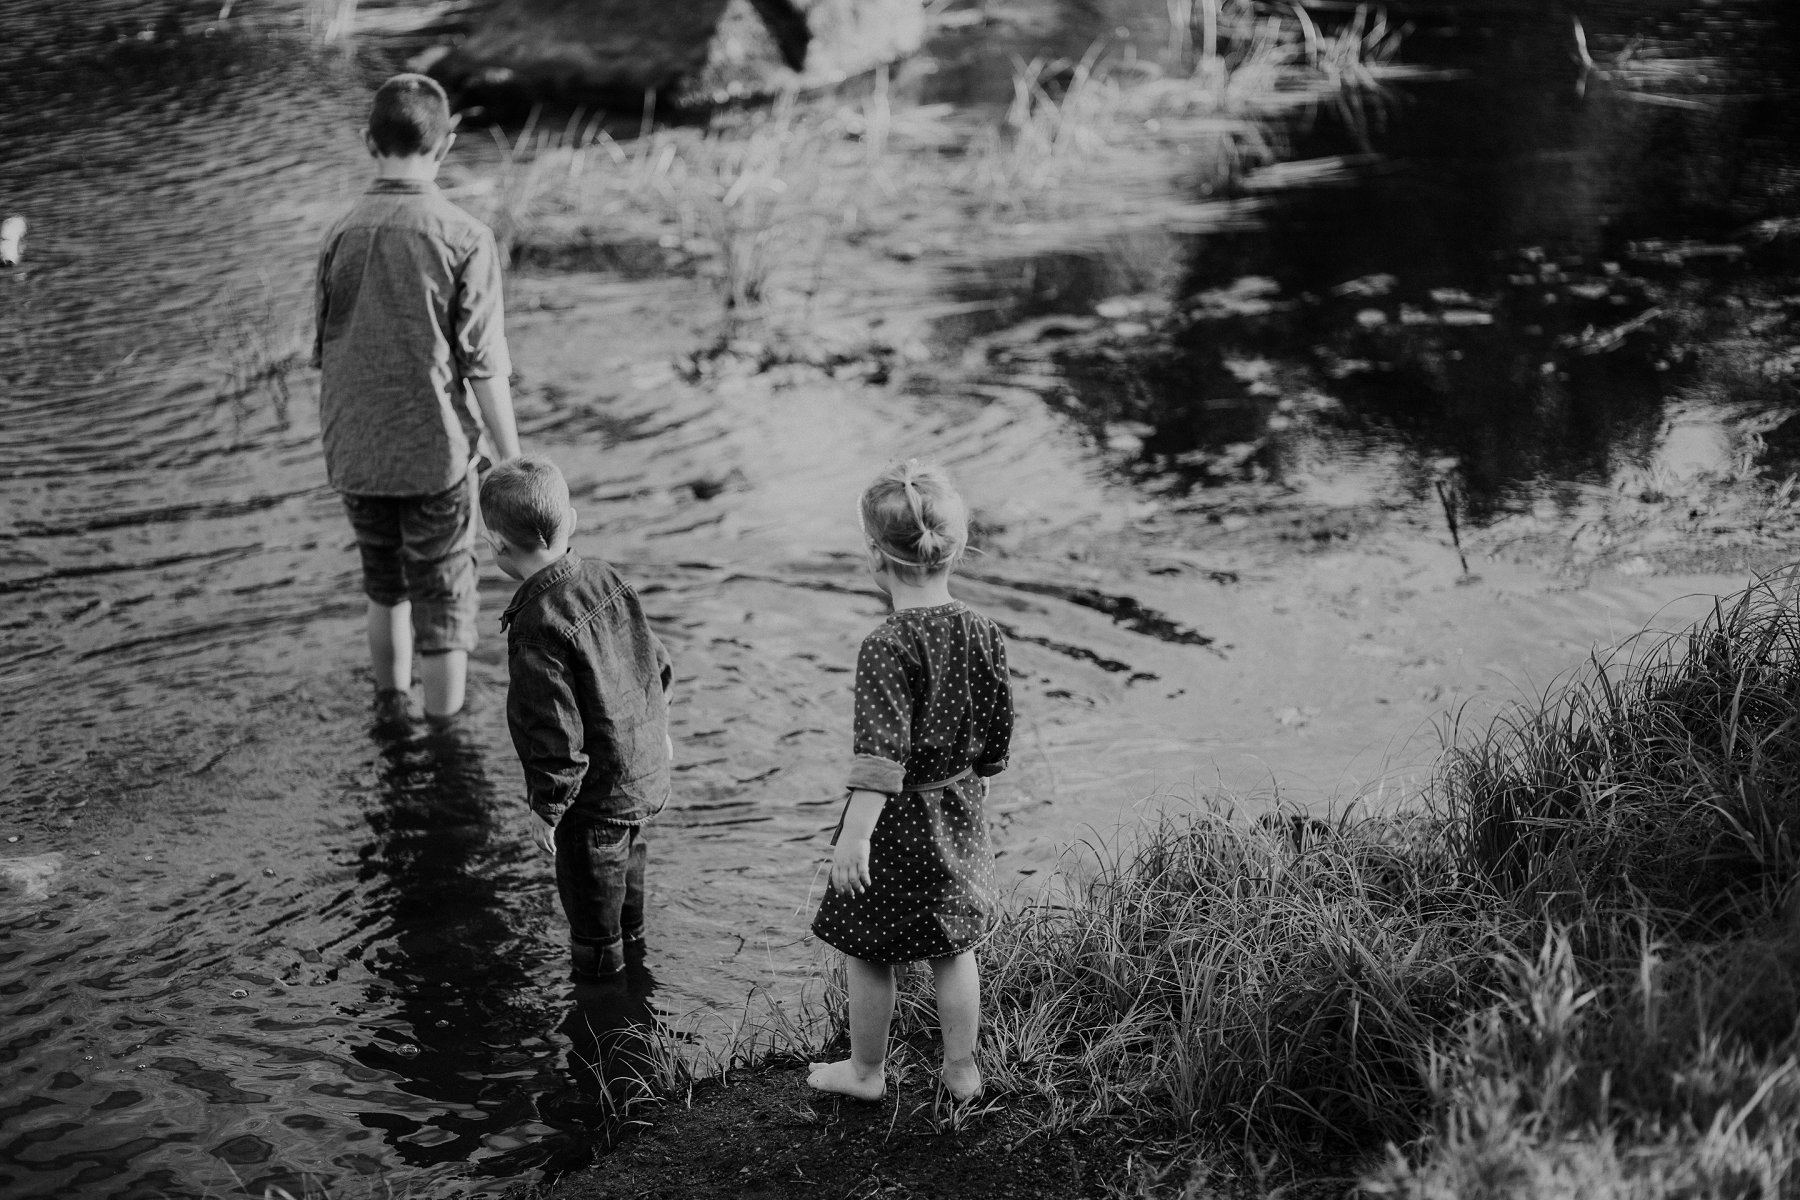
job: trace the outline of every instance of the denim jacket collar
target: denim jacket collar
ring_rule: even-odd
[[[519,586],[514,597],[500,618],[502,630],[507,629],[522,608],[552,587],[566,580],[578,570],[582,561],[577,553],[572,549],[556,562],[542,568],[527,579]]]

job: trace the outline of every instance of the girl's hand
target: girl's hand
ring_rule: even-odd
[[[873,883],[869,865],[870,857],[870,843],[868,839],[856,839],[841,837],[835,847],[831,871],[831,886],[837,890],[857,896]]]
[[[886,800],[885,794],[858,788],[851,790],[835,843],[830,882],[834,888],[852,895],[857,895],[871,887],[870,854],[871,838]]]

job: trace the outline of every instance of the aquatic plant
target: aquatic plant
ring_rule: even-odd
[[[1259,116],[1378,85],[1398,35],[1360,10],[1330,33],[1283,10],[1249,20],[1246,6],[1227,3],[1208,43],[1217,70],[1168,72],[1097,42],[1076,62],[1035,58],[1014,63],[1011,101],[1004,112],[952,112],[947,106],[895,107],[883,74],[857,103],[803,101],[788,95],[763,108],[720,110],[705,127],[658,127],[649,105],[634,138],[623,138],[578,113],[558,132],[543,128],[537,111],[514,135],[494,134],[499,161],[467,191],[484,190],[486,217],[508,249],[566,238],[649,239],[712,279],[729,321],[764,315],[774,294],[810,299],[820,287],[829,248],[877,233],[895,208],[934,215],[942,242],[959,245],[971,217],[1024,237],[1016,221],[1030,216],[1040,238],[1066,245],[1127,230],[1210,227],[1229,216],[1221,205],[1194,204],[1185,190],[1213,191],[1271,158],[1274,149]],[[1182,144],[1185,179],[1171,180],[1161,158],[1141,151],[1163,140]]]
[[[703,184],[701,210],[718,247],[722,298],[728,314],[751,308],[762,300],[768,279],[775,238],[785,217],[790,175],[806,169],[801,165],[817,148],[795,124],[795,97],[783,96],[766,119],[753,122],[744,136],[723,141],[709,160],[710,172],[699,177]]]
[[[340,42],[354,33],[358,0],[305,0],[303,15],[306,30],[315,40],[325,43]],[[221,19],[229,15],[231,4],[226,4],[221,11]]]
[[[218,306],[195,324],[196,337],[224,378],[219,401],[230,406],[235,430],[240,436],[256,414],[258,396],[268,396],[277,428],[287,428],[291,398],[288,378],[305,365],[307,338],[303,317],[274,293],[265,280],[259,292],[229,288]]]
[[[638,137],[622,142],[596,121],[584,124],[578,112],[559,133],[539,128],[536,110],[517,135],[492,134],[500,152],[500,167],[485,183],[489,197],[485,215],[508,256],[558,216],[616,221],[615,237],[654,236],[673,252],[702,254],[715,262],[714,278],[727,316],[754,309],[762,299],[776,261],[810,261],[809,236],[838,219],[842,207],[823,157],[845,139],[838,113],[822,119],[801,115],[791,96],[765,111],[750,112],[735,121],[723,119],[707,130],[657,128],[648,110]]]

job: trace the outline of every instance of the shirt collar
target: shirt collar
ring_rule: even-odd
[[[555,562],[544,567],[526,579],[517,589],[513,599],[501,616],[501,629],[507,629],[521,609],[549,589],[570,577],[580,566],[582,561],[579,555],[571,549]]]
[[[434,194],[439,190],[435,181],[419,179],[395,178],[377,178],[368,189],[369,194]]]

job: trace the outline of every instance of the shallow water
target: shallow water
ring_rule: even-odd
[[[803,937],[845,740],[853,646],[884,609],[858,569],[850,502],[872,465],[904,446],[940,453],[966,483],[995,551],[959,587],[1012,637],[1022,720],[1014,765],[993,796],[1003,867],[1027,886],[1090,826],[1102,837],[1148,795],[1226,787],[1308,802],[1407,790],[1436,745],[1432,725],[1459,702],[1533,692],[1597,645],[1696,613],[1730,577],[1563,576],[1495,560],[1466,582],[1436,522],[1430,463],[1455,456],[1476,522],[1560,504],[1626,472],[1751,454],[1754,467],[1782,473],[1790,383],[1762,372],[1758,348],[1792,342],[1791,275],[1778,238],[1702,254],[1792,199],[1792,86],[1769,61],[1795,34],[1780,4],[1583,6],[1597,56],[1647,38],[1577,97],[1563,13],[1518,19],[1505,4],[1417,10],[1409,54],[1468,74],[1403,90],[1358,130],[1327,114],[1290,130],[1290,156],[1371,154],[1304,187],[1264,176],[1262,230],[1206,237],[1147,234],[1095,252],[959,264],[944,299],[978,307],[935,328],[940,356],[1030,318],[1073,314],[1093,322],[1071,338],[1029,338],[905,388],[858,390],[733,376],[690,387],[668,365],[708,337],[715,304],[703,281],[617,269],[519,272],[510,300],[523,438],[565,464],[583,517],[582,550],[609,555],[637,582],[679,665],[677,796],[653,833],[653,955],[623,991],[569,988],[548,865],[529,848],[500,712],[503,646],[492,625],[473,664],[473,730],[459,740],[383,742],[369,735],[354,550],[320,463],[311,375],[280,369],[304,348],[312,250],[364,173],[357,131],[369,83],[422,41],[401,5],[361,7],[386,33],[323,46],[305,36],[299,7],[260,6],[262,27],[209,24],[202,6],[158,29],[164,6],[113,0],[77,28],[21,0],[0,0],[0,209],[31,218],[24,265],[0,274],[0,717],[4,722],[0,923],[0,1189],[10,1196],[174,1196],[330,1184],[334,1194],[479,1194],[588,1157],[605,1136],[595,1078],[613,1029],[650,1014],[719,1044],[753,989],[793,1008],[818,959]],[[1047,7],[991,45],[959,33],[921,100],[991,101],[997,47],[1077,53],[1103,28],[1148,37],[1162,3]],[[1280,486],[1250,541],[1188,499],[1257,481]],[[1583,333],[1649,304],[1678,316],[1602,350]],[[1357,512],[1398,512],[1397,531],[1363,534]],[[497,615],[510,588],[489,570],[483,615]],[[1150,310],[1101,302],[1147,292]]]

